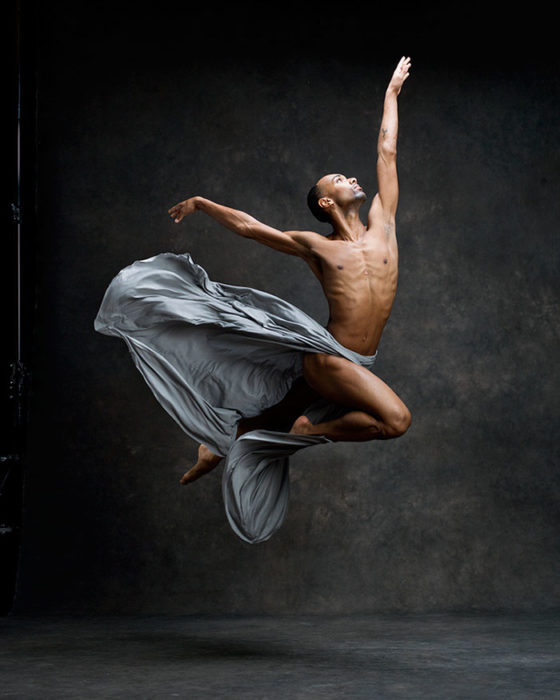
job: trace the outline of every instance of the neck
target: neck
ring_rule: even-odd
[[[359,216],[359,208],[352,208],[344,212],[337,210],[332,214],[331,222],[337,236],[344,240],[355,241],[361,237],[365,228]]]

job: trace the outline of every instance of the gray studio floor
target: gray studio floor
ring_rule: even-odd
[[[206,617],[0,618],[0,698],[13,698],[241,698],[275,699],[280,698],[425,698],[522,699],[560,698],[560,615],[528,615],[473,614],[469,615],[405,615],[314,617]]]

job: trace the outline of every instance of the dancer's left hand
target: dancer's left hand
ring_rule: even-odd
[[[393,74],[388,87],[388,90],[393,91],[398,95],[400,92],[404,81],[408,78],[411,65],[411,58],[403,56],[399,62]]]

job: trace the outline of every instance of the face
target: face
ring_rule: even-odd
[[[324,198],[328,198],[343,208],[345,208],[349,205],[356,202],[360,204],[366,199],[366,195],[363,189],[359,185],[355,177],[348,178],[341,174],[334,173],[323,176],[317,183],[318,186]]]

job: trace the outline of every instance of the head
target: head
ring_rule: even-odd
[[[307,199],[308,205],[315,218],[322,222],[327,222],[331,221],[333,213],[338,210],[344,214],[350,207],[359,207],[366,198],[366,194],[358,184],[355,177],[347,178],[343,175],[337,173],[323,176],[309,191]]]

